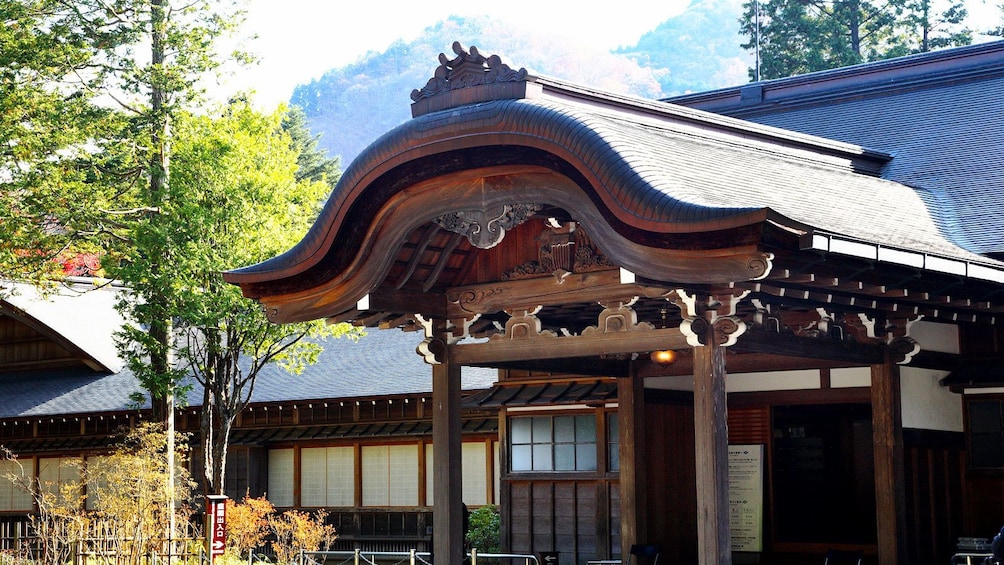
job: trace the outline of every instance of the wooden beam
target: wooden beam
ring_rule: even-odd
[[[504,362],[629,354],[662,349],[684,349],[689,348],[686,338],[678,328],[631,331],[587,335],[553,337],[539,336],[523,339],[508,339],[504,336],[497,336],[485,342],[456,345],[452,351],[453,360],[463,365],[487,365]]]
[[[587,358],[566,358],[560,359],[534,360],[491,363],[490,368],[554,373],[558,374],[602,376],[609,377],[629,377],[629,366],[631,362],[627,360]]]
[[[618,413],[620,464],[619,478],[621,515],[621,556],[629,556],[632,544],[644,544],[650,542],[647,521],[647,496],[645,420],[645,404],[643,379],[633,374],[629,378],[618,379]]]
[[[441,227],[437,224],[430,224],[426,229],[425,233],[420,241],[411,250],[412,256],[407,266],[398,278],[395,288],[399,290],[409,281],[415,270],[420,263],[422,256],[438,232]]]
[[[446,303],[443,295],[409,290],[399,290],[386,287],[380,287],[369,294],[357,306],[364,306],[363,310],[412,314],[418,313],[427,318],[445,319],[446,309]]]
[[[434,479],[433,538],[432,543],[435,559],[444,563],[463,563],[464,537],[462,515],[462,472],[461,365],[450,359],[450,346],[444,346],[446,353],[442,363],[432,366],[433,380],[432,416],[433,426],[433,467]]]
[[[762,353],[843,362],[860,365],[869,365],[881,362],[884,357],[884,346],[877,344],[870,344],[853,341],[844,341],[828,338],[804,337],[760,329],[750,329],[738,338],[738,342],[732,348],[737,351]]]
[[[814,370],[824,368],[839,368],[857,366],[863,366],[852,363],[840,361],[823,360],[789,356],[757,353],[740,353],[733,350],[737,347],[732,345],[726,353],[729,373],[729,379],[733,379],[737,373],[745,373],[771,371]],[[644,377],[673,376],[693,375],[693,357],[684,351],[679,353],[676,360],[671,365],[665,366],[653,362],[639,363],[638,372]]]
[[[448,318],[454,319],[495,312],[518,307],[533,308],[537,306],[550,306],[574,303],[594,303],[612,300],[626,301],[635,296],[656,297],[669,293],[672,289],[638,284],[621,284],[619,269],[567,274],[564,278],[548,277],[539,277],[451,288],[447,293]]]
[[[899,367],[886,357],[884,362],[871,365],[873,438],[878,558],[879,565],[899,565],[906,562],[906,507],[900,379]]]
[[[704,340],[706,345],[694,348],[694,405],[696,470],[698,518],[698,557],[700,565],[731,565],[729,504],[728,491],[728,438],[725,379],[726,375],[724,348],[715,342],[714,333],[710,326]]]

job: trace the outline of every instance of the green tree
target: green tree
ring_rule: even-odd
[[[39,280],[55,270],[49,259],[69,250],[104,251],[107,274],[126,283],[132,291],[120,305],[127,317],[144,331],[124,333],[121,344],[130,366],[149,394],[158,418],[164,418],[181,376],[172,361],[172,314],[177,305],[174,266],[177,258],[168,238],[166,213],[171,171],[172,124],[182,112],[196,107],[202,98],[201,82],[220,69],[227,58],[217,54],[217,40],[237,29],[243,14],[232,0],[7,0],[0,9],[5,22],[0,33],[0,67],[3,144],[0,169],[4,173],[0,211],[0,263],[4,276]]]
[[[759,54],[759,79],[771,79],[846,66],[945,47],[969,44],[972,40],[971,32],[962,25],[966,12],[960,0],[949,0],[935,5],[932,0],[750,0],[744,3],[744,13],[740,20],[740,34],[746,38],[743,48]],[[757,69],[750,69],[750,78],[757,78]]]
[[[61,254],[94,250],[85,235],[93,232],[101,223],[94,220],[95,212],[108,206],[92,189],[103,167],[104,132],[121,127],[120,117],[108,108],[95,105],[92,98],[101,81],[93,66],[91,42],[58,19],[60,2],[53,0],[10,0],[0,4],[0,275],[7,278],[38,282],[54,274],[59,266],[54,260]]]
[[[266,116],[243,101],[229,104],[218,117],[183,115],[176,123],[172,181],[165,206],[167,244],[176,255],[172,268],[178,308],[172,313],[179,339],[180,370],[193,375],[203,389],[202,434],[207,492],[223,494],[227,447],[233,422],[251,400],[257,375],[268,363],[276,363],[294,374],[315,361],[321,348],[317,339],[357,332],[346,324],[327,324],[323,321],[279,325],[270,323],[258,305],[244,298],[237,287],[224,283],[221,272],[265,260],[290,248],[308,230],[330,188],[323,173],[316,173],[317,180],[297,179],[304,147],[283,130],[283,109]]]
[[[257,307],[220,279],[219,271],[263,260],[288,248],[305,232],[338,175],[337,160],[326,159],[295,114],[281,127],[282,112],[263,117],[237,101],[215,118],[196,115],[206,111],[199,82],[219,72],[228,57],[217,54],[217,42],[235,30],[244,16],[238,3],[227,0],[11,0],[0,7],[8,25],[0,30],[1,51],[0,80],[12,90],[0,93],[8,152],[0,170],[10,170],[14,181],[0,185],[6,196],[0,230],[0,266],[9,277],[77,245],[102,252],[107,275],[130,287],[118,306],[130,322],[118,337],[120,350],[144,390],[135,399],[151,399],[155,419],[170,424],[170,401],[187,390],[189,373],[205,387],[203,433],[210,493],[222,490],[229,426],[251,396],[255,377],[263,366],[274,361],[295,372],[316,358],[319,347],[303,337],[345,333],[345,326],[306,325],[283,327],[269,324]]]
[[[333,189],[341,175],[339,157],[328,158],[325,151],[319,144],[320,135],[315,135],[310,131],[306,114],[300,106],[291,106],[282,120],[282,129],[291,137],[293,148],[297,153],[297,164],[296,181],[302,181],[306,180],[323,182]]]

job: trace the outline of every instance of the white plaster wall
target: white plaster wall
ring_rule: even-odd
[[[959,432],[963,432],[963,419],[962,396],[952,392],[946,387],[939,385],[938,381],[945,376],[947,372],[910,367],[901,367],[902,422],[904,428],[910,428]]]
[[[821,385],[819,370],[808,370],[746,373],[728,374],[726,378],[726,389],[727,393],[740,392],[819,389]]]
[[[693,392],[694,388],[693,375],[679,375],[681,376],[649,377],[644,379],[644,388],[667,390],[686,391]]]
[[[839,368],[831,369],[830,374],[830,382],[831,388],[871,387],[871,372],[870,367],[852,367],[850,368]]]

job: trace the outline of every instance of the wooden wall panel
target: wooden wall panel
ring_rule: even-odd
[[[577,555],[586,555],[600,557],[598,540],[596,533],[598,521],[602,519],[605,523],[606,512],[599,512],[597,505],[597,496],[599,489],[595,483],[577,483],[575,491],[575,516],[568,522],[575,525],[575,542]],[[605,535],[602,539],[606,539]]]
[[[556,550],[554,536],[554,511],[555,501],[553,497],[554,489],[554,484],[550,482],[537,482],[532,484],[531,491],[532,521],[531,530],[532,537],[531,541],[534,551],[551,551]]]
[[[530,495],[531,489],[531,482],[512,482],[503,487],[508,489],[510,503],[507,509],[509,540],[510,545],[509,550],[515,552],[530,551],[533,546],[531,537],[532,517],[531,513],[532,499]]]
[[[999,475],[981,474],[968,477],[966,481],[966,497],[963,502],[967,504],[963,506],[964,515],[962,536],[971,537],[992,537],[1004,523],[1004,480]]]
[[[611,483],[601,480],[547,480],[538,477],[534,480],[508,480],[503,483],[503,488],[507,489],[511,504],[506,508],[509,532],[509,546],[505,550],[517,553],[536,553],[544,551],[558,551],[560,565],[578,565],[594,559],[609,558],[611,554],[598,541],[610,537],[597,535],[598,528],[607,528],[609,508],[597,507],[600,493],[608,493],[617,489],[610,489]],[[619,498],[610,498],[619,504]]]
[[[0,315],[0,370],[26,370],[78,366],[84,365],[79,355],[71,352],[27,325],[11,317]]]
[[[609,557],[615,559],[620,558],[621,538],[620,490],[618,483],[613,483],[609,485],[608,497],[609,519],[609,528],[608,532],[610,552]]]
[[[949,561],[954,553],[958,537],[991,537],[1001,527],[999,514],[995,521],[987,525],[986,531],[966,532],[964,483],[965,455],[961,434],[910,430],[904,437],[906,491],[907,553],[910,562],[920,565],[935,565]]]
[[[554,516],[553,524],[554,538],[553,544],[555,549],[562,553],[577,554],[577,530],[578,522],[576,488],[576,483],[567,482],[553,484],[553,490],[554,502],[553,506]]]
[[[697,513],[695,455],[694,415],[692,406],[672,403],[650,402],[646,408],[646,436],[648,463],[647,479],[648,483],[649,508],[648,519],[651,538],[648,543],[660,544],[663,548],[661,560],[671,563],[697,563]]]

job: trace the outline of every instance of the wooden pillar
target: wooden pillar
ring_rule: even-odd
[[[636,375],[635,365],[632,363],[631,376],[618,380],[618,416],[620,459],[619,481],[621,513],[621,559],[626,562],[632,544],[649,543],[647,521],[647,509],[645,423],[645,404],[643,379]]]
[[[728,438],[725,381],[726,373],[724,348],[716,342],[713,327],[709,325],[702,345],[694,348],[694,403],[698,524],[698,556],[700,565],[727,565],[731,564],[728,477]]]
[[[878,556],[878,565],[898,565],[906,562],[905,476],[904,471],[900,378],[899,367],[887,357],[884,363],[871,366],[871,385],[874,462]]]
[[[433,365],[432,421],[433,425],[433,489],[433,557],[436,563],[448,564],[459,564],[463,562],[464,537],[462,515],[462,491],[461,458],[462,436],[461,405],[461,367],[451,361],[449,348],[444,346],[445,351],[439,364]]]

